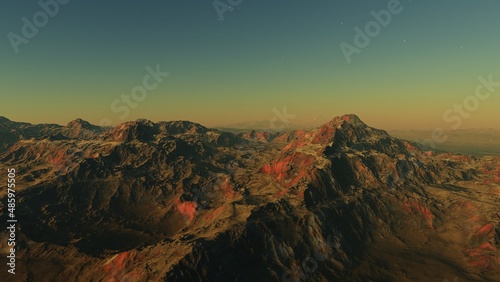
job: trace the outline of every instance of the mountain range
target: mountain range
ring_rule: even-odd
[[[314,129],[268,132],[255,130],[235,133],[209,128],[187,121],[153,122],[143,119],[123,123],[115,127],[99,127],[78,118],[64,126],[48,124],[35,125],[15,122],[0,116],[0,172],[14,167],[17,172],[17,272],[15,281],[500,281],[500,157],[455,154],[433,149],[417,143],[393,137],[385,131],[368,126],[354,114],[336,117]],[[2,258],[8,254],[8,232],[0,232],[0,251]],[[6,223],[6,189],[1,189],[0,219]],[[1,173],[0,182],[7,183],[7,173]],[[6,263],[1,263],[0,270],[6,274]]]

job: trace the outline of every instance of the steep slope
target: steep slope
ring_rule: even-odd
[[[344,115],[312,130],[299,130],[273,135],[254,133],[236,135],[206,128],[198,124],[182,121],[153,123],[147,120],[127,122],[110,129],[95,127],[81,120],[72,121],[67,127],[42,127],[3,121],[10,132],[35,131],[30,139],[13,134],[11,144],[0,156],[0,170],[15,167],[18,172],[19,266],[19,277],[43,281],[62,281],[77,277],[81,281],[422,281],[464,280],[469,281],[500,281],[499,222],[499,184],[500,158],[479,158],[434,151],[417,144],[393,138],[384,131],[369,127],[354,115]],[[45,138],[48,131],[59,132],[62,138]],[[5,208],[1,206],[0,219],[6,220]],[[7,233],[0,234],[0,242],[6,242]],[[6,245],[1,245],[0,252],[7,253]]]
[[[89,140],[108,129],[96,126],[95,126],[81,119],[77,119],[68,123],[67,126],[62,126],[54,124],[45,124],[33,125],[28,123],[14,122],[4,117],[0,117],[0,153],[4,152],[7,148],[11,146],[19,140],[40,139],[56,140],[69,139]]]
[[[483,162],[479,159],[440,153],[415,144],[393,138],[383,131],[368,127],[353,114],[336,118],[315,130],[291,132],[277,138],[287,143],[276,157],[262,168],[261,172],[271,175],[283,188],[276,196],[279,201],[254,210],[244,229],[222,235],[217,240],[201,244],[172,271],[167,276],[173,281],[228,281],[236,277],[240,281],[253,281],[257,279],[291,281],[414,281],[460,277],[468,280],[498,280],[498,248],[492,246],[491,222],[496,222],[492,215],[495,205],[489,206],[488,219],[478,215],[477,208],[471,208],[470,215],[463,217],[460,205],[475,205],[459,197],[440,199],[431,195],[433,189],[462,189],[444,183],[462,183],[483,177],[477,167]],[[451,225],[461,221],[473,227],[456,235],[463,241],[454,242],[455,238],[447,236]],[[448,252],[441,251],[450,244],[454,247]],[[498,191],[498,187],[490,187],[489,191]],[[202,280],[199,273],[206,273]],[[219,269],[212,272],[206,269]]]

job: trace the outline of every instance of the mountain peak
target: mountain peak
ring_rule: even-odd
[[[161,131],[164,131],[168,132],[172,134],[195,133],[204,133],[208,131],[208,128],[205,127],[200,124],[188,121],[180,120],[175,121],[161,122],[159,123]]]
[[[92,124],[80,118],[78,118],[74,120],[69,122],[67,125],[67,127],[74,127],[79,126],[83,128],[87,128],[92,127]]]
[[[346,114],[344,115],[335,117],[329,122],[336,122],[334,123],[343,122],[341,121],[346,122],[355,125],[366,125],[357,115],[353,114]]]
[[[7,118],[3,116],[0,116],[0,122],[10,122],[12,121]]]
[[[138,123],[149,124],[153,124],[155,123],[150,120],[145,118],[140,118],[135,121]]]

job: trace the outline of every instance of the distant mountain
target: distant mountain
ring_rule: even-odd
[[[101,128],[77,118],[66,126],[17,123],[0,117],[0,171],[16,167],[17,201],[16,214],[19,226],[17,237],[18,272],[15,277],[20,281],[61,281],[76,278],[82,281],[445,281],[500,281],[500,213],[498,207],[500,192],[500,157],[478,157],[448,153],[393,137],[385,131],[368,126],[354,114],[336,117],[314,129],[273,132],[254,130],[237,133],[224,132],[186,121],[154,122],[142,119],[123,123],[113,128]],[[7,232],[0,231],[0,253],[7,256]],[[7,222],[6,210],[3,205],[0,209],[0,220]],[[1,203],[6,203],[6,189],[0,191]],[[0,182],[7,183],[7,175],[0,173]],[[0,271],[6,271],[6,264],[0,264]]]
[[[47,139],[51,140],[56,139],[58,140],[63,139],[91,139],[95,137],[107,129],[92,125],[89,123],[80,119],[69,122],[66,127],[55,124],[45,124],[33,125],[28,123],[14,122],[4,117],[0,117],[0,152],[1,152],[14,143],[20,140],[37,139]]]
[[[443,130],[443,136],[434,141],[433,135],[433,131],[429,130],[394,130],[390,132],[393,136],[404,139],[427,144],[429,146],[433,146],[437,149],[458,153],[475,155],[480,156],[484,156],[491,155],[496,156],[500,155],[500,129],[462,129],[460,130]],[[445,138],[445,141],[440,141],[441,138]]]
[[[222,126],[216,127],[219,128],[229,129],[242,130],[271,130],[271,124],[269,120],[265,120],[261,121],[255,121],[243,122],[227,124]]]
[[[268,120],[257,121],[253,121],[234,123],[217,126],[216,128],[220,130],[225,131],[236,133],[248,132],[254,130],[254,131],[263,132],[276,133],[289,131],[293,130],[304,129],[310,129],[314,128],[323,123],[328,121],[321,116],[317,116],[303,120],[298,121],[294,119],[287,120],[280,120],[279,116],[276,116]]]

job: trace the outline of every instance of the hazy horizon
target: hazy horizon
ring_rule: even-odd
[[[269,124],[272,117],[264,120],[252,121],[246,121],[235,123],[208,125],[198,121],[178,119],[168,120],[154,120],[143,117],[138,117],[140,118],[124,120],[119,123],[113,124],[111,126],[116,126],[124,122],[128,122],[143,119],[150,120],[156,123],[166,121],[187,121],[200,124],[209,128],[220,128],[242,130],[270,130],[275,131],[277,130],[270,127]],[[336,117],[351,114],[353,113],[343,113],[345,114],[334,115],[327,119],[326,118],[321,122],[299,123],[295,123],[292,121],[284,127],[284,130],[309,129],[320,126]],[[13,119],[8,116],[0,115],[2,117],[9,119],[10,121],[23,123],[38,124],[56,124],[61,126],[65,126],[70,122],[79,119],[86,121],[94,125],[99,125],[99,122],[93,122],[90,120],[80,116],[76,117],[64,122],[55,122],[37,121],[19,120]],[[374,125],[359,115],[354,113],[366,124],[371,127],[393,132],[401,131],[428,132],[432,131],[440,127],[424,128],[386,128],[374,126]],[[444,131],[451,132],[456,132],[472,130],[500,130],[500,127],[462,127],[458,129],[442,128]],[[260,125],[252,127],[252,124]]]
[[[323,2],[313,5],[300,1],[275,2],[245,1],[231,12],[226,10],[223,21],[211,2],[201,3],[143,1],[71,2],[60,6],[58,12],[25,43],[12,41],[13,35],[23,36],[24,16],[30,21],[41,8],[38,3],[4,2],[3,24],[0,29],[5,36],[0,45],[0,54],[3,59],[0,75],[3,97],[0,107],[0,114],[17,121],[65,124],[78,116],[96,125],[104,121],[115,124],[144,117],[151,120],[188,120],[212,127],[238,123],[269,120],[275,116],[273,110],[287,108],[288,113],[297,116],[291,123],[308,124],[318,115],[327,119],[347,113],[355,113],[370,126],[387,129],[480,128],[498,128],[497,107],[500,101],[498,89],[458,123],[443,120],[444,113],[474,93],[479,84],[479,77],[500,81],[498,70],[500,39],[493,35],[500,21],[496,14],[500,2],[448,1],[401,1],[390,22],[348,61],[339,47],[343,43],[354,44],[356,35],[355,27],[363,27],[374,20],[373,12],[386,10],[390,2]],[[141,101],[125,103],[120,95],[129,95],[153,71],[161,74],[147,83],[154,86]]]

